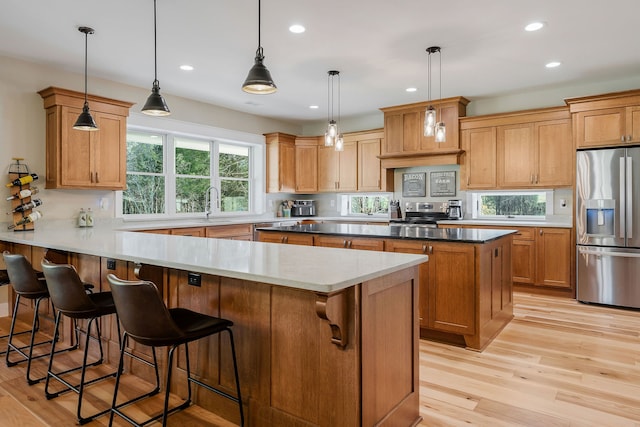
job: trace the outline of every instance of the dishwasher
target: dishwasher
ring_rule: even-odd
[[[257,228],[274,227],[283,227],[297,225],[299,221],[293,220],[287,220],[285,221],[280,221],[262,222],[253,224],[253,241],[258,241],[258,233]]]

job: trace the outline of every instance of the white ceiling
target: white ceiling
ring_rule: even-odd
[[[298,122],[322,120],[327,118],[327,70],[336,69],[341,73],[341,117],[373,113],[382,107],[427,100],[427,46],[442,46],[442,97],[460,96],[478,99],[559,86],[629,78],[640,74],[638,23],[640,0],[609,0],[605,2],[573,0],[262,0],[262,42],[266,64],[279,90],[273,95],[247,95],[240,88],[253,61],[257,45],[257,0],[158,0],[158,80],[170,109],[172,94],[251,113]],[[150,89],[153,79],[153,0],[4,0],[0,14],[0,55],[15,57],[82,74],[84,63],[84,36],[76,27],[91,26],[96,33],[89,36],[89,93],[92,76]],[[432,98],[439,98],[437,55],[432,56]],[[524,32],[523,27],[535,19],[546,22],[548,26],[535,33]],[[295,35],[287,30],[293,23],[303,24],[308,31]],[[552,59],[563,63],[553,70],[544,67]],[[179,66],[186,63],[196,67],[192,72],[180,71]],[[412,94],[404,90],[411,86],[419,88]],[[308,108],[313,104],[320,106],[316,111]]]

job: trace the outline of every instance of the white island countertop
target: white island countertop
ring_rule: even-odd
[[[66,251],[208,274],[260,282],[325,293],[335,292],[370,279],[418,265],[428,260],[428,256],[396,253],[242,241],[121,231],[106,225],[92,228],[75,228],[65,225],[48,224],[32,231],[18,232],[0,231],[0,241],[23,244]]]

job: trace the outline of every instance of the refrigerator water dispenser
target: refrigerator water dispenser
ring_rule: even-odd
[[[586,201],[586,234],[594,236],[613,236],[615,233],[615,200],[607,199],[592,199]]]

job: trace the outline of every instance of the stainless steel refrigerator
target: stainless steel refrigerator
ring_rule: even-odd
[[[577,152],[576,177],[577,294],[578,301],[626,307],[640,308],[640,147],[582,150]]]

